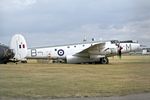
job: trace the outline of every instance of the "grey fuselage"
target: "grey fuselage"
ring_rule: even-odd
[[[10,61],[10,59],[14,57],[14,54],[12,50],[7,46],[0,44],[0,64],[5,64]]]

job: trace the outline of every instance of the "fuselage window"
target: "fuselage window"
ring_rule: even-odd
[[[76,47],[75,45],[74,47]]]
[[[57,49],[54,50],[57,51]]]
[[[25,45],[23,43],[23,48],[25,48]]]
[[[20,50],[21,49],[21,45],[19,45]]]
[[[70,48],[70,46],[66,47],[69,48]]]

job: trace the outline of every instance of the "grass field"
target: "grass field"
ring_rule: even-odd
[[[0,65],[0,97],[8,97],[13,98],[17,97],[22,98],[42,98],[53,97],[51,98],[60,97],[74,97],[109,96],[113,96],[122,95],[133,94],[137,93],[150,92],[150,56],[125,56],[120,60],[117,58],[110,58],[110,64],[106,65],[102,65],[96,64],[97,65],[87,64],[37,64],[33,63],[23,64],[14,64]]]

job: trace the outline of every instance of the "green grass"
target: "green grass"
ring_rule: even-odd
[[[110,64],[106,65],[102,65],[96,64],[97,65],[87,64],[18,64],[14,64],[0,65],[0,97],[17,97],[36,98],[59,97],[76,97],[99,96],[111,96],[132,94],[137,93],[150,92],[150,56],[125,56],[120,60],[117,58],[110,58]]]

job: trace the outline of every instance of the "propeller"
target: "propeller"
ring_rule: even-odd
[[[122,55],[122,51],[120,51],[124,48],[120,46],[120,43],[118,43],[116,44],[117,48],[117,53],[119,54],[117,54],[121,60]]]

